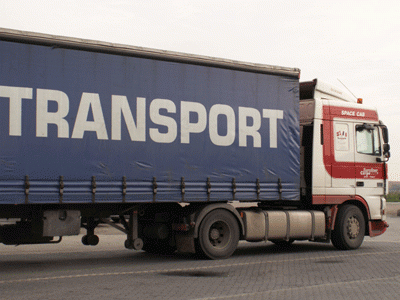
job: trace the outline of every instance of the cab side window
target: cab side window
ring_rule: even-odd
[[[357,126],[356,127],[356,133],[357,151],[358,153],[372,155],[380,155],[379,136],[378,131],[375,127],[370,126],[366,128],[365,125],[359,125]]]

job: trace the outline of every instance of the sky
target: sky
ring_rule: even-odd
[[[363,98],[364,104],[377,107],[380,118],[389,128],[392,157],[389,162],[389,179],[400,181],[400,132],[397,128],[400,118],[400,1],[380,1],[304,0],[294,1],[272,0],[204,0],[200,1],[180,0],[61,0],[42,1],[18,0],[0,0],[0,27],[95,40],[217,57],[249,62],[297,68],[301,69],[301,82],[316,78],[343,88],[339,80],[357,97]]]

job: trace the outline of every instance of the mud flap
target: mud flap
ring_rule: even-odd
[[[177,251],[181,253],[195,253],[195,246],[194,237],[189,235],[180,235],[178,233],[175,237]]]

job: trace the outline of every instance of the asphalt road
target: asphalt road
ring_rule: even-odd
[[[291,248],[282,250],[271,243],[251,243],[241,242],[238,249],[230,259],[216,261],[198,260],[186,255],[160,256],[148,254],[142,251],[132,251],[124,249],[123,244],[125,237],[113,229],[99,228],[100,242],[97,247],[83,246],[80,242],[80,237],[66,237],[60,244],[44,245],[0,246],[0,299],[174,299],[355,299],[398,299],[400,291],[400,217],[388,217],[390,227],[384,235],[374,238],[366,238],[361,248],[354,251],[337,251],[332,245],[307,242],[296,242]]]

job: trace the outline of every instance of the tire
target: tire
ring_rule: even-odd
[[[199,229],[198,239],[196,241],[196,253],[206,258],[213,259],[224,259],[230,257],[236,249],[239,241],[240,233],[238,222],[233,214],[226,210],[222,209],[216,209],[207,214],[201,222]]]
[[[361,210],[357,206],[351,205],[345,205],[340,209],[336,219],[335,226],[334,230],[332,231],[331,238],[332,243],[337,249],[342,250],[352,250],[356,249],[360,247],[363,241],[365,233],[365,228],[366,224],[364,216]]]

